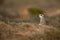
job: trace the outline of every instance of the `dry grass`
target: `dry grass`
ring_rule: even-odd
[[[23,6],[25,7],[26,5],[35,5],[40,7],[40,6],[47,9],[51,8],[51,6],[54,6],[54,5],[50,5],[51,4],[51,2],[49,3],[49,1],[46,0],[44,1],[44,0],[41,0],[41,2],[39,0],[32,0],[32,1],[31,0],[25,0],[25,1],[21,0],[19,1],[19,0],[13,0],[13,1],[10,1],[10,0],[5,0],[4,4],[3,2],[1,3],[1,1],[0,1],[0,4],[2,4],[2,5],[0,6],[0,20],[1,22],[0,22],[0,40],[60,40],[60,15],[57,15],[57,11],[60,11],[60,9],[59,10],[56,10],[56,13],[55,13],[55,11],[52,12],[52,11],[48,12],[48,16],[50,15],[50,17],[49,17],[48,18],[46,17],[47,20],[46,21],[47,21],[47,25],[38,25],[38,24],[35,24],[35,20],[36,22],[40,22],[38,21],[39,19],[37,18],[38,20],[35,19],[31,19],[32,20],[32,22],[34,22],[34,23],[28,23],[26,24],[26,23],[22,23],[20,22],[19,23],[14,20],[13,19],[16,19],[18,21],[16,18],[18,17],[19,14],[21,16],[20,14],[17,13],[17,7],[22,7]],[[24,14],[25,12],[23,12],[27,10],[27,8],[24,8],[21,10],[21,13],[23,13],[22,15],[24,16]],[[56,1],[53,1],[52,4],[55,4]],[[22,21],[23,22],[23,21],[28,21],[28,20],[24,20]],[[58,5],[57,4],[55,5],[56,6],[56,5],[59,6],[59,4]],[[10,22],[10,21],[13,21],[13,22]],[[10,23],[7,22],[9,21]],[[57,16],[55,16],[56,14]],[[59,29],[57,29],[58,27]],[[20,12],[20,9],[19,12]],[[58,13],[59,14],[60,12]],[[27,1],[29,1],[27,2]],[[50,13],[52,13],[50,14]],[[6,18],[8,18],[6,19]],[[4,21],[2,22],[2,21]],[[52,0],[51,1],[52,1]],[[54,3],[53,2],[54,2]],[[3,4],[2,3],[3,3]],[[52,8],[53,9],[53,8]],[[24,11],[23,10],[24,10]],[[55,14],[54,13],[55,13]],[[53,14],[53,15],[52,15]],[[26,16],[26,15],[25,15]],[[54,15],[54,16],[53,15]],[[12,19],[12,20],[11,19]],[[20,21],[20,20],[19,20]],[[5,22],[4,22],[5,21]],[[14,23],[13,23],[14,22]]]
[[[60,31],[55,28],[51,26],[44,25],[40,25],[31,23],[21,23],[23,24],[19,23],[9,24],[3,23],[5,22],[0,22],[0,40],[60,40]]]

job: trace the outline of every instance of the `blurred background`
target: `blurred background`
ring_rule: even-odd
[[[60,40],[60,0],[0,0],[0,40]],[[44,12],[40,12],[43,13],[44,15],[46,24],[42,25],[38,25],[40,21],[39,19],[38,12],[42,11],[40,10],[40,8],[44,10],[42,10]],[[32,11],[34,15],[33,16],[29,10],[29,8],[33,8],[31,9],[35,8],[36,9]],[[36,11],[37,10],[39,11]],[[36,14],[38,15],[35,15]]]
[[[39,23],[39,17],[35,17],[35,16],[32,18],[32,17],[29,17],[30,14],[29,15],[28,8],[34,7],[33,8],[35,7],[38,8],[39,7],[39,8],[43,8],[47,12],[45,13],[45,18],[46,18],[46,20],[48,22],[47,25],[52,19],[54,19],[53,21],[53,25],[56,22],[54,20],[59,20],[59,17],[57,18],[57,15],[59,15],[60,16],[60,5],[59,4],[60,4],[60,0],[0,0],[0,18],[2,21],[10,20],[11,21],[19,22],[19,21],[22,22],[23,20],[24,22],[29,21],[29,22],[35,22],[35,23]],[[54,19],[55,17],[56,19]],[[29,19],[29,18],[31,18]],[[50,20],[50,21],[49,20]]]

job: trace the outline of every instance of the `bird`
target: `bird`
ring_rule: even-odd
[[[45,23],[45,21],[44,14],[39,14],[40,21],[39,25],[44,25]]]

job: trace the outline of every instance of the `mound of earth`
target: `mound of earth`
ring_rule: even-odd
[[[0,22],[0,40],[60,40],[60,31],[55,28],[51,26],[44,25],[40,25],[31,23],[19,23],[11,24],[13,23],[7,24],[3,22]]]

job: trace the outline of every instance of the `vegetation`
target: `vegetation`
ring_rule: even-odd
[[[15,6],[17,6],[17,4],[16,3],[18,3],[20,6],[22,6],[27,4],[30,4],[31,2],[33,2],[33,5],[35,4],[35,5],[40,5],[40,3],[41,1],[44,1],[44,0],[42,0],[40,1],[40,0],[33,0],[31,1],[31,0],[25,0],[23,1],[23,0],[20,0],[20,1],[19,0],[9,0],[7,1],[7,0],[5,0],[6,2],[4,2],[5,4],[3,4],[3,0],[0,0],[0,3],[2,6],[0,7],[0,12],[2,10],[3,13],[0,13],[0,40],[60,40],[60,15],[58,15],[50,18],[49,17],[48,18],[46,17],[47,20],[47,25],[39,25],[34,23],[29,23],[29,22],[25,23],[24,22],[22,24],[18,18],[16,18],[16,15],[14,15],[16,13],[14,10],[17,10],[15,9]],[[30,8],[28,10],[30,12],[31,15],[34,15],[34,17],[29,20],[34,20],[32,22],[34,21],[35,22],[35,21],[38,22],[39,19],[38,19],[38,17],[35,17],[36,15],[38,15],[38,14],[44,14],[45,13],[45,10],[42,9],[42,8]],[[42,2],[44,6],[45,5],[44,7],[46,6],[46,4],[50,4],[50,3],[53,4],[50,2],[47,3],[47,0],[45,0],[46,2]],[[12,3],[14,3],[16,5],[12,7],[11,5],[14,5]],[[25,20],[22,20],[22,21],[25,21]],[[38,19],[37,21],[36,18]],[[8,9],[8,10],[5,10]],[[41,5],[42,6],[42,4]],[[16,8],[18,8],[16,7]],[[10,10],[10,9],[12,9]],[[34,18],[35,17],[35,19]],[[18,2],[19,1],[19,2]],[[53,1],[54,2],[54,1]],[[7,2],[7,3],[6,3]],[[11,4],[10,3],[11,3]],[[24,3],[24,4],[23,4]],[[45,3],[46,3],[46,4]],[[3,4],[3,5],[2,4]],[[21,4],[21,5],[20,4]],[[47,5],[48,6],[48,5]],[[49,6],[50,7],[50,6]],[[4,11],[3,11],[4,10]],[[54,11],[55,12],[55,11]],[[27,20],[26,21],[27,21]]]
[[[21,24],[19,23],[11,23],[7,24],[3,22],[0,22],[0,40],[60,40],[60,31],[55,28],[55,27],[44,25],[39,25],[31,23],[26,24],[26,23]]]
[[[29,8],[28,10],[31,15],[33,15],[44,14],[46,12],[41,8]]]

